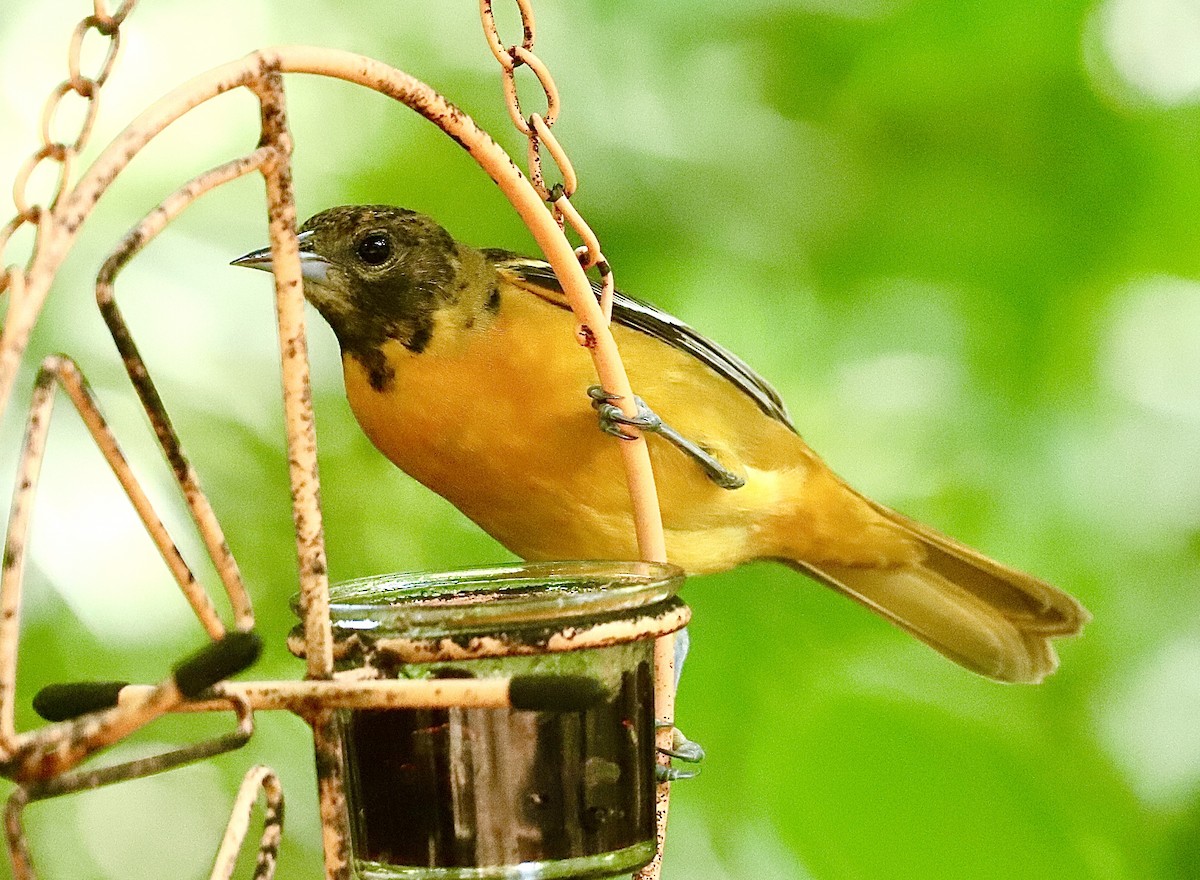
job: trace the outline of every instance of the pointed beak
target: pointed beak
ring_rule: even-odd
[[[236,266],[259,269],[267,271],[271,270],[272,262],[270,248],[269,246],[248,253],[235,259],[230,262],[230,266]]]
[[[307,280],[317,282],[325,282],[330,264],[312,250],[313,231],[309,230],[301,233],[297,236],[302,276]],[[268,271],[272,270],[271,247],[267,246],[250,252],[231,261],[230,265],[250,268]]]

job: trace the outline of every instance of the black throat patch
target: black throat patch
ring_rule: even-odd
[[[436,314],[457,301],[457,281],[461,266],[457,245],[449,235],[439,228],[440,235],[423,235],[400,241],[397,245],[406,249],[405,257],[389,271],[376,277],[353,276],[349,279],[348,308],[326,316],[338,339],[343,353],[354,357],[366,370],[372,388],[380,392],[390,390],[395,372],[387,363],[381,349],[386,342],[396,340],[412,355],[421,355],[433,341]]]

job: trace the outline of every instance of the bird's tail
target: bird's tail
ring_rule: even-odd
[[[923,551],[916,563],[884,568],[826,564],[813,565],[795,560],[783,560],[884,616],[951,659],[976,673],[1005,682],[1037,683],[1056,669],[1058,660],[1050,640],[1055,637],[1076,635],[1091,616],[1075,598],[1036,578],[993,561],[974,550],[900,514],[868,501],[878,512],[918,543]]]

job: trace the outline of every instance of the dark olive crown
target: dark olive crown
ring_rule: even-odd
[[[299,229],[312,234],[305,248],[330,263],[327,284],[309,292],[309,298],[332,326],[345,352],[357,354],[376,349],[387,339],[397,339],[412,351],[420,352],[429,342],[435,311],[453,295],[460,263],[458,246],[450,234],[429,217],[404,208],[382,205],[332,207],[311,217]]]

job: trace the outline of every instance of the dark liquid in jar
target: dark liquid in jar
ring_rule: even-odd
[[[481,867],[595,856],[654,839],[654,740],[651,665],[642,661],[635,670],[623,673],[619,689],[608,699],[585,712],[561,713],[482,709],[356,711],[347,713],[347,741],[355,859],[378,863],[422,867]]]

